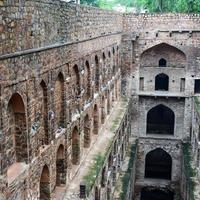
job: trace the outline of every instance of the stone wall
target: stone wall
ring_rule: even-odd
[[[2,133],[1,142],[1,191],[7,199],[38,199],[43,192],[55,200],[55,187],[61,184],[67,185],[75,175],[80,166],[79,165],[89,151],[91,143],[95,141],[96,137],[94,133],[97,126],[97,135],[106,118],[110,113],[115,102],[119,100],[121,87],[120,82],[120,49],[122,25],[122,15],[115,13],[94,8],[70,4],[59,1],[43,0],[45,1],[1,1],[1,8],[3,23],[0,27],[1,35],[0,77],[1,85],[1,117],[1,129]],[[22,153],[20,157],[26,157],[23,166],[19,163],[22,159],[17,159],[15,155],[18,151]],[[23,136],[23,145],[17,143],[15,134]],[[16,117],[23,114],[23,128],[18,122],[22,117]],[[22,187],[21,181],[24,185],[25,193],[16,188]],[[17,167],[19,174],[12,175]],[[20,106],[24,109],[16,109],[15,106]],[[85,122],[85,116],[89,117]],[[20,180],[17,183],[18,176]]]
[[[1,55],[23,51],[38,48],[46,48],[52,45],[54,46],[60,44],[68,42],[77,42],[82,40],[114,33],[115,34],[122,31],[122,15],[110,11],[106,11],[96,8],[80,6],[76,4],[69,4],[65,2],[57,0],[56,1],[50,0],[35,1],[31,0],[23,0],[21,1],[3,1],[1,7],[2,16],[1,33],[2,40],[1,41]]]

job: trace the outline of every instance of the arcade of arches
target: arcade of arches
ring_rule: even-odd
[[[139,200],[180,200],[200,199],[199,194],[200,178],[194,175],[200,174],[200,152],[198,148],[200,140],[200,61],[199,31],[200,23],[200,14],[138,14],[130,13],[125,14],[77,5],[60,0],[26,1],[0,1],[3,22],[0,26],[1,47],[0,64],[0,200]],[[192,178],[188,173],[187,168],[196,170]],[[194,186],[191,191],[190,184]]]

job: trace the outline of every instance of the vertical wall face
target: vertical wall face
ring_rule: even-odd
[[[1,181],[0,190],[7,194],[6,199],[14,200],[21,182],[16,184],[16,188],[10,192],[10,185],[19,177],[13,177],[8,172],[15,165],[20,168],[20,176],[27,189],[27,193],[20,194],[25,199],[31,198],[50,199],[55,193],[54,188],[70,183],[84,158],[90,150],[91,144],[100,134],[101,127],[106,121],[106,117],[112,113],[115,103],[120,97],[120,91],[125,95],[131,97],[131,104],[132,117],[128,116],[127,123],[116,132],[115,150],[109,152],[101,184],[99,178],[91,193],[103,199],[111,199],[111,193],[115,185],[117,170],[121,166],[127,149],[128,137],[124,134],[126,125],[130,129],[129,118],[133,118],[132,129],[133,136],[139,137],[138,154],[136,166],[135,199],[146,198],[150,188],[153,192],[152,196],[157,194],[166,198],[179,199],[179,187],[181,179],[181,140],[189,138],[191,126],[192,95],[199,92],[198,79],[200,79],[199,52],[200,32],[194,28],[200,25],[199,15],[178,15],[174,14],[158,15],[142,15],[122,14],[86,7],[82,7],[69,4],[57,0],[23,1],[18,2],[3,1],[3,25],[0,29],[3,30],[0,52],[1,96],[1,117],[2,137],[2,174],[5,178]],[[151,177],[157,172],[151,168],[159,170],[163,161],[165,177]],[[155,156],[145,157],[158,149],[169,163]],[[27,178],[28,160],[30,169]],[[197,161],[197,152],[193,149]],[[147,166],[145,160],[149,161]]]
[[[14,200],[18,192],[21,199],[45,199],[44,194],[49,198],[54,198],[56,188],[70,183],[86,156],[90,151],[91,143],[95,142],[101,129],[112,109],[114,104],[119,100],[121,75],[119,66],[120,62],[121,33],[123,29],[122,23],[123,19],[121,14],[88,7],[70,4],[58,0],[26,1],[0,2],[3,13],[2,37],[0,50],[1,54],[0,58],[1,90],[0,106],[2,119],[0,123],[3,132],[1,139],[2,150],[1,154],[2,168],[1,174],[4,178],[0,183],[0,192],[7,194],[5,199]],[[22,181],[28,190],[21,193],[19,187]],[[15,177],[12,172],[16,165],[19,169]],[[13,94],[20,94],[22,101],[14,97]],[[15,189],[10,190],[10,186],[16,181]]]
[[[130,14],[124,14],[124,29],[125,33],[122,38],[122,69],[124,81],[124,87],[123,91],[127,94],[131,94],[133,98],[133,113],[135,118],[132,125],[132,131],[135,136],[139,138],[136,172],[135,193],[135,199],[146,199],[148,195],[165,199],[180,199],[180,193],[181,187],[179,187],[182,181],[182,141],[189,138],[190,133],[192,106],[191,96],[198,92],[198,88],[195,93],[195,87],[194,82],[199,76],[199,63],[197,58],[200,41],[200,32],[194,29],[199,23],[199,15],[188,15],[186,21],[183,15],[176,15],[170,14],[156,15],[146,14],[137,16]],[[171,172],[171,176],[167,181],[165,177],[156,177],[163,169],[159,168],[163,163],[163,168],[169,171],[169,165],[160,159],[156,156],[148,157],[151,153],[159,149],[162,149],[166,154],[170,156],[172,161]]]

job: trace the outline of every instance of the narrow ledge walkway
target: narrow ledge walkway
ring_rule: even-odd
[[[122,100],[120,100],[114,104],[114,108],[112,110],[111,114],[106,118],[106,122],[105,123],[100,130],[95,142],[92,145],[91,149],[85,158],[80,165],[80,167],[76,175],[73,179],[68,185],[66,189],[66,193],[64,196],[60,192],[60,196],[59,194],[59,190],[56,194],[56,199],[59,200],[79,200],[79,188],[80,184],[83,179],[87,174],[89,170],[94,163],[95,162],[94,160],[95,156],[99,155],[100,154],[105,154],[115,135],[115,131],[117,130],[118,126],[117,122],[120,123],[125,113],[127,106],[127,102]]]

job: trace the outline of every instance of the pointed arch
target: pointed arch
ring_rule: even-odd
[[[65,150],[64,145],[61,144],[58,149],[57,151],[56,160],[56,185],[58,186],[67,184],[66,183],[66,177],[65,162]]]
[[[77,165],[80,163],[80,138],[79,134],[78,129],[77,127],[74,127],[72,134],[72,164]]]
[[[100,83],[100,69],[98,56],[96,54],[95,59],[95,87],[97,93],[99,91]]]
[[[50,175],[49,169],[47,165],[46,164],[43,168],[42,173],[40,179],[40,200],[50,200]]]
[[[26,115],[24,102],[20,94],[18,93],[14,93],[11,97],[8,103],[8,108],[7,113],[8,111],[9,129],[9,143],[12,145],[8,145],[8,150],[10,159],[10,162],[27,162],[28,160],[28,150],[27,145],[28,141],[27,132]]]
[[[105,111],[105,98],[103,94],[101,104],[101,123],[104,124],[105,122],[105,114],[106,116]]]
[[[110,114],[110,93],[111,92],[107,91],[107,114]]]
[[[159,73],[161,74],[156,75],[155,80],[155,90],[157,90],[168,91],[169,87],[169,76],[163,73]]]
[[[87,114],[84,118],[84,146],[85,148],[89,148],[90,146],[91,140],[91,136],[90,133],[91,135],[90,131],[91,133],[90,122],[89,115]]]
[[[80,95],[81,91],[80,78],[79,70],[78,65],[74,65],[73,69],[74,79],[75,94],[78,95]]]
[[[41,97],[42,103],[42,110],[41,108],[42,116],[42,125],[44,129],[44,137],[42,143],[45,144],[49,144],[50,136],[49,138],[48,123],[48,101],[47,86],[44,80],[42,80],[40,84],[40,87],[42,91],[42,99]]]
[[[167,66],[167,62],[166,59],[162,58],[159,60],[159,67],[166,67]]]
[[[60,72],[58,75],[58,76],[55,83],[54,96],[54,101],[56,117],[57,124],[57,128],[62,127],[64,127],[64,115],[65,115],[64,111],[65,111],[64,107],[65,103],[64,105],[65,98],[64,93],[64,77],[62,73]]]
[[[170,155],[167,152],[160,148],[156,148],[158,149],[153,150],[148,153],[147,154],[145,158],[145,178],[162,179],[164,179],[171,180],[172,164],[172,159]]]
[[[174,133],[175,113],[174,115],[174,113],[171,109],[164,105],[160,104],[161,105],[158,105],[149,110],[147,114],[147,134],[166,134],[173,135]]]
[[[148,67],[158,67],[159,65],[159,60],[164,59],[167,61],[167,66],[172,67],[184,67],[187,65],[187,61],[186,54],[181,50],[174,46],[170,45],[166,43],[159,43],[143,51],[143,52],[141,55],[141,61],[140,59],[141,66]]]
[[[90,66],[88,61],[85,62],[86,72],[86,92],[87,100],[91,98],[91,71]]]
[[[96,136],[98,134],[99,130],[99,115],[98,106],[95,104],[93,112],[93,132]]]

